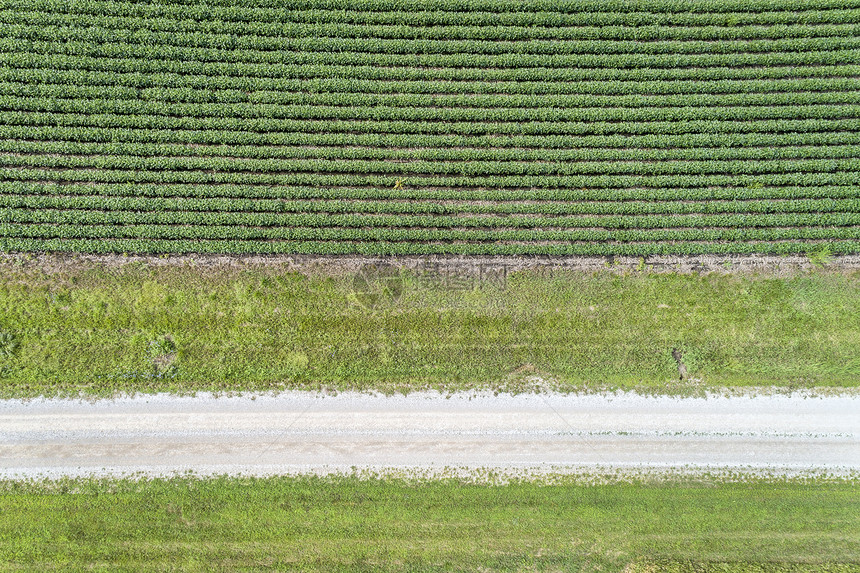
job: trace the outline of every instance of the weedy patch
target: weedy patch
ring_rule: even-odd
[[[832,254],[829,246],[826,245],[816,250],[810,250],[806,253],[810,263],[815,267],[821,269],[833,262]]]
[[[17,335],[10,330],[2,329],[0,332],[0,359],[8,359],[16,356],[20,346]]]
[[[147,357],[152,369],[153,376],[162,377],[175,376],[178,370],[177,361],[177,347],[175,341],[168,333],[156,339],[149,342],[147,349]]]
[[[12,371],[12,362],[17,357],[20,347],[20,343],[18,337],[13,331],[6,329],[0,329],[0,378],[8,377]]]
[[[500,382],[497,389],[499,392],[522,393],[544,393],[558,390],[559,385],[559,381],[549,373],[538,368],[530,362],[521,365],[507,374]]]
[[[304,352],[298,351],[292,351],[285,356],[283,364],[287,371],[292,375],[296,376],[302,374],[308,369],[309,363],[309,358]]]
[[[671,356],[677,367],[679,379],[681,381],[701,382],[701,378],[696,377],[697,373],[702,369],[703,358],[700,351],[694,347],[686,344],[682,344],[671,348]]]
[[[111,381],[111,391],[247,390],[328,387],[340,390],[417,391],[428,387],[448,390],[485,388],[502,392],[532,392],[545,387],[564,392],[600,392],[618,389],[677,394],[739,386],[792,388],[793,381],[803,380],[802,389],[821,386],[856,388],[859,384],[856,348],[860,345],[860,316],[850,310],[860,307],[860,274],[808,273],[794,278],[716,273],[706,276],[637,273],[621,276],[559,271],[552,274],[526,271],[501,274],[503,282],[454,290],[454,276],[424,278],[383,265],[332,277],[236,274],[232,268],[204,273],[150,269],[148,294],[142,304],[140,275],[64,269],[62,282],[76,277],[87,286],[74,291],[71,311],[46,303],[46,293],[63,291],[57,282],[33,270],[32,279],[0,273],[0,296],[5,304],[0,326],[18,335],[3,338],[11,356],[18,340],[24,345],[0,387],[6,396],[70,392],[101,393]],[[671,354],[674,347],[684,368]]]

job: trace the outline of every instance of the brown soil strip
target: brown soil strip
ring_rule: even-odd
[[[105,255],[62,253],[0,253],[0,271],[16,269],[40,270],[48,274],[61,274],[72,271],[76,273],[88,268],[120,269],[127,266],[196,268],[208,272],[253,270],[275,274],[289,272],[327,276],[353,275],[367,264],[388,265],[418,272],[434,270],[470,276],[478,276],[491,270],[503,270],[507,273],[529,271],[545,273],[555,271],[602,272],[616,274],[640,272],[691,274],[695,273],[758,274],[782,278],[805,274],[813,271],[821,273],[860,273],[860,255],[834,255],[829,263],[821,269],[804,255],[703,255],[630,257],[576,256],[486,256],[442,255],[384,256],[348,255],[233,255],[205,254],[160,256],[156,255]]]

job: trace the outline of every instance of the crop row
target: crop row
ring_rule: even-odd
[[[224,7],[134,3],[92,1],[35,6],[31,3],[18,1],[16,13],[21,19],[7,23],[74,26],[89,22],[101,27],[138,29],[142,28],[168,32],[209,31],[224,33],[247,33],[264,36],[277,34],[278,26],[284,23],[384,25],[438,28],[456,26],[534,28],[576,28],[583,27],[606,28],[626,27],[648,30],[654,26],[662,29],[683,28],[734,28],[761,25],[774,26],[855,23],[860,21],[860,11],[851,8],[822,10],[717,12],[650,12],[639,6],[633,11],[584,10],[573,13],[546,11],[495,12],[491,11],[437,11],[425,9],[414,11],[397,10],[393,11],[286,9],[280,7],[277,11],[253,9],[237,6]]]
[[[803,67],[803,78],[797,78],[797,69],[791,68],[789,75],[780,70],[776,79],[721,79],[729,70],[701,68],[682,70],[687,76],[700,79],[666,80],[652,80],[653,75],[664,70],[583,70],[590,78],[563,82],[541,81],[430,81],[366,80],[351,78],[323,78],[295,79],[197,75],[173,73],[128,73],[49,69],[0,67],[0,81],[79,85],[128,86],[139,89],[154,88],[169,88],[320,93],[415,94],[494,94],[557,95],[566,94],[625,95],[758,93],[824,91],[855,91],[857,81],[851,77],[829,77],[829,68]],[[739,76],[771,78],[767,67],[740,68]],[[666,74],[677,74],[679,70],[665,70]]]
[[[470,212],[478,214],[503,214],[520,213],[548,215],[637,215],[648,214],[809,213],[850,213],[860,211],[860,198],[840,199],[805,199],[729,201],[673,201],[653,202],[645,200],[617,202],[500,203],[489,205],[442,204],[420,203],[409,201],[392,202],[380,201],[347,202],[343,201],[293,201],[225,199],[199,199],[75,196],[71,197],[0,195],[0,207],[15,209],[84,209],[104,211],[126,211],[156,213],[181,212],[210,212],[210,218],[229,213],[257,213],[260,217],[267,213],[272,219],[271,225],[290,225],[289,219],[276,219],[289,209],[312,211],[325,222],[327,215],[319,212],[325,208],[334,213],[353,212],[357,211],[393,213],[378,224],[400,226],[439,226],[444,219],[439,213],[459,214]],[[518,220],[533,226],[535,217],[501,217],[479,217],[475,219],[488,226],[513,226]],[[430,213],[435,216],[414,217],[415,224],[407,223],[409,213]]]
[[[211,34],[198,32],[176,33],[145,30],[122,30],[94,27],[72,28],[63,26],[8,24],[3,27],[6,36],[28,40],[59,42],[73,40],[101,43],[139,43],[153,45],[173,45],[190,47],[271,51],[282,50],[319,52],[340,51],[401,54],[429,53],[448,54],[458,53],[487,54],[697,54],[705,53],[720,54],[792,51],[845,50],[858,46],[860,38],[846,36],[735,40],[663,40],[648,41],[628,40],[537,40],[521,41],[424,39],[352,38],[335,35],[331,36],[301,35],[296,37],[223,34]]]
[[[432,82],[438,86],[449,84],[472,86],[468,90],[447,88],[443,93],[479,95],[500,93],[521,94],[618,94],[641,93],[627,90],[624,86],[613,91],[600,91],[594,82],[649,82],[647,93],[656,95],[662,93],[770,93],[782,91],[827,91],[831,89],[847,89],[843,81],[856,75],[859,66],[848,64],[839,65],[671,67],[629,68],[622,67],[588,68],[568,66],[561,69],[541,68],[571,81],[588,82],[587,91],[566,89],[559,81],[546,82],[552,87],[539,89],[521,77],[515,81],[496,80],[490,83],[495,88],[500,86],[500,91],[490,90],[479,81],[461,80],[440,80]],[[234,75],[220,76],[209,74],[171,73],[121,73],[116,71],[102,72],[75,68],[70,64],[64,69],[46,70],[43,57],[30,54],[30,67],[0,67],[1,79],[22,82],[38,80],[44,83],[89,86],[129,86],[135,89],[179,89],[187,93],[193,90],[275,92],[288,89],[297,93],[342,93],[347,92],[390,95],[394,93],[438,93],[432,90],[423,92],[418,84],[427,83],[428,74],[475,74],[476,70],[421,70],[422,66],[389,68],[374,65],[373,60],[391,58],[386,55],[377,57],[370,55],[359,65],[381,68],[380,74],[392,74],[396,71],[405,76],[410,75],[420,78],[411,80],[398,76],[393,80],[346,78],[331,78],[322,71],[320,77],[302,78],[239,77]],[[489,74],[534,74],[535,68],[524,68],[496,71],[484,68]],[[713,92],[701,89],[700,82],[721,82]],[[760,80],[782,80],[774,86],[761,85]],[[805,82],[805,89],[794,88],[798,81]],[[518,84],[523,84],[530,89],[524,92]],[[351,65],[343,64],[340,69],[345,70]]]
[[[0,123],[0,138],[40,141],[170,143],[174,143],[192,149],[189,145],[206,145],[237,146],[248,149],[259,146],[351,146],[417,149],[422,148],[453,148],[458,147],[504,149],[514,148],[525,149],[618,148],[643,149],[677,149],[697,147],[756,147],[852,145],[860,143],[860,132],[840,130],[826,123],[820,127],[834,131],[823,131],[772,133],[697,133],[642,135],[519,136],[513,135],[500,136],[436,135],[369,133],[360,134],[349,133],[266,132],[262,133],[217,130],[201,131],[159,130],[128,128],[119,129],[90,127],[13,125]]]
[[[741,21],[805,21],[825,17],[831,11],[839,13],[854,11],[859,6],[855,0],[845,0],[693,1],[642,1],[632,4],[623,0],[578,2],[574,5],[549,1],[527,2],[490,0],[474,1],[449,0],[428,2],[360,1],[349,0],[304,2],[301,9],[288,10],[279,2],[267,1],[246,2],[239,6],[232,2],[208,2],[204,4],[189,1],[152,3],[115,1],[85,0],[69,3],[62,0],[17,0],[16,5],[19,9],[41,12],[157,18],[167,17],[199,21],[278,22],[283,20],[349,22],[370,24],[404,20],[423,25],[439,25],[453,23],[517,22],[534,25],[540,22],[554,22],[561,19],[574,24],[582,18],[603,16],[616,19],[599,22],[604,25],[615,21],[633,25],[649,24],[659,17],[658,24],[688,23],[700,26],[704,22],[718,22],[729,25]]]
[[[651,122],[708,120],[717,121],[751,121],[773,119],[833,119],[860,118],[860,105],[846,103],[832,104],[733,106],[633,107],[570,107],[566,108],[402,107],[371,106],[359,107],[312,105],[230,104],[205,103],[196,104],[104,99],[90,99],[26,98],[0,95],[0,109],[11,111],[74,114],[111,114],[142,117],[144,122],[161,117],[180,118],[184,121],[217,119],[290,120],[305,119],[314,120],[448,122]]]
[[[804,242],[793,240],[774,242],[750,241],[705,242],[587,243],[546,244],[529,242],[509,243],[427,243],[376,241],[353,242],[349,241],[261,241],[215,240],[79,239],[28,239],[0,238],[0,252],[57,252],[173,254],[200,253],[265,254],[285,253],[292,254],[318,254],[413,255],[436,254],[485,255],[562,255],[627,256],[721,254],[777,254],[804,253],[810,250],[827,248],[834,254],[860,253],[860,240],[835,240]]]
[[[8,97],[94,100],[135,101],[141,104],[156,102],[160,104],[183,103],[211,104],[296,105],[314,105],[356,107],[379,106],[387,107],[502,108],[558,108],[581,107],[652,108],[705,106],[710,107],[735,106],[837,104],[860,103],[860,94],[856,91],[839,91],[779,92],[732,94],[678,94],[642,96],[638,95],[528,95],[448,94],[444,95],[412,94],[317,93],[260,91],[251,93],[235,90],[211,90],[147,88],[143,90],[122,86],[85,86],[50,83],[0,82],[0,95]],[[860,74],[860,65],[852,69],[841,69],[845,76]]]
[[[337,10],[352,9],[374,11],[407,10],[445,10],[459,12],[468,12],[474,10],[484,10],[497,12],[552,11],[564,13],[574,13],[581,11],[609,10],[622,12],[640,10],[658,12],[742,12],[762,10],[819,10],[860,6],[856,0],[719,0],[712,1],[694,0],[644,0],[633,6],[623,0],[609,0],[605,2],[590,0],[579,2],[574,5],[560,4],[551,0],[449,0],[353,0],[308,0],[302,4],[304,9]],[[250,8],[271,10],[281,5],[277,0],[251,0],[245,6]],[[234,4],[228,0],[210,0],[209,6],[230,6]],[[171,5],[195,5],[194,0],[170,0]]]
[[[0,41],[0,49],[9,65],[16,67],[53,67],[59,69],[80,69],[125,72],[171,72],[193,74],[264,77],[347,77],[345,66],[383,67],[379,75],[369,75],[368,69],[358,68],[354,77],[387,79],[397,71],[399,79],[453,79],[474,80],[479,70],[487,74],[486,80],[530,80],[535,69],[550,70],[561,80],[568,76],[559,75],[566,69],[581,79],[582,70],[595,69],[666,68],[768,66],[814,66],[858,63],[853,45],[842,49],[803,51],[782,51],[775,49],[768,52],[719,54],[707,53],[649,55],[636,53],[555,55],[514,54],[480,55],[465,53],[396,54],[355,52],[321,52],[235,50],[184,48],[123,42],[39,41],[7,38]]]
[[[415,162],[517,162],[530,161],[545,164],[574,161],[581,162],[607,161],[636,162],[671,161],[702,161],[848,159],[860,156],[860,145],[822,145],[758,147],[707,147],[674,149],[600,148],[547,149],[425,148],[414,149],[365,147],[323,147],[199,146],[132,143],[85,143],[74,141],[24,141],[0,139],[0,153],[35,156],[43,154],[52,155],[131,157],[136,161],[142,158],[160,157],[154,168],[181,169],[218,168],[229,164],[228,171],[249,170],[249,159],[269,161],[261,171],[282,170],[276,160],[349,160]],[[58,166],[58,163],[42,163],[28,156],[26,166]],[[186,163],[194,158],[207,158],[211,161],[218,161],[217,168],[211,163]]]
[[[622,242],[689,241],[748,241],[860,239],[860,227],[828,228],[748,229],[719,229],[599,230],[587,229],[571,231],[516,230],[457,230],[380,228],[376,229],[306,228],[301,227],[279,228],[256,228],[225,226],[179,226],[159,225],[107,226],[19,225],[0,224],[0,237],[20,238],[105,239],[146,239],[267,240],[398,241],[464,241],[483,242],[506,241]]]
[[[650,188],[742,186],[762,184],[773,186],[793,186],[860,185],[860,171],[845,172],[782,173],[763,176],[759,174],[669,175],[650,176],[636,175],[530,176],[463,176],[441,177],[425,176],[412,178],[409,184],[426,188],[585,188],[629,188],[633,187]],[[392,175],[291,173],[287,174],[237,173],[206,171],[176,171],[33,169],[19,168],[0,168],[0,180],[13,181],[117,183],[148,183],[175,184],[179,183],[300,186],[305,185],[351,187],[390,187],[394,182]]]
[[[598,14],[583,21],[571,22],[560,13],[553,23],[518,25],[448,23],[444,25],[419,25],[399,22],[395,23],[295,22],[286,17],[278,22],[240,22],[234,21],[120,17],[86,14],[64,14],[14,10],[0,10],[0,24],[35,26],[50,28],[92,28],[107,30],[176,34],[203,33],[219,37],[225,35],[250,35],[264,37],[299,37],[308,36],[362,38],[378,38],[521,41],[539,39],[572,40],[578,39],[655,41],[660,40],[729,40],[851,36],[856,34],[856,24],[860,19],[860,14],[854,13],[854,19],[837,24],[808,23],[798,20],[790,23],[750,24],[738,21],[736,25],[698,23],[690,25],[656,25],[652,22],[635,26],[614,23],[599,25],[589,24],[589,20],[607,21],[606,14]]]
[[[293,227],[386,228],[470,228],[581,229],[585,228],[612,229],[722,228],[856,227],[860,224],[860,214],[855,212],[755,214],[713,214],[613,215],[547,216],[532,212],[531,216],[500,216],[504,213],[529,212],[528,205],[504,204],[502,210],[467,204],[455,205],[435,206],[431,204],[420,205],[409,213],[421,212],[420,206],[435,216],[424,215],[379,213],[377,205],[356,203],[341,205],[311,205],[309,209],[301,209],[297,201],[285,206],[295,213],[201,212],[167,211],[148,212],[115,210],[111,211],[73,209],[43,209],[36,211],[26,209],[6,208],[0,211],[0,223],[31,225],[148,225],[264,227],[284,229]],[[467,216],[483,210],[487,216]]]
[[[278,0],[163,0],[15,0],[0,12],[0,250],[83,250],[93,252],[245,252],[407,254],[650,254],[796,252],[827,246],[834,252],[860,252],[860,0],[576,0],[306,0],[295,10]]]
[[[781,52],[760,54],[717,54],[653,57],[634,54],[578,56],[575,63],[560,67],[543,66],[538,62],[532,66],[516,66],[515,58],[495,57],[488,67],[431,67],[418,64],[392,65],[386,62],[391,56],[372,57],[352,64],[288,63],[203,62],[161,59],[154,55],[134,58],[120,57],[97,57],[24,51],[23,47],[3,46],[2,59],[8,68],[64,70],[121,73],[169,74],[247,79],[311,79],[315,78],[390,81],[474,81],[495,82],[510,81],[523,82],[544,80],[554,82],[613,79],[618,77],[620,71],[628,71],[632,79],[643,79],[661,69],[697,68],[693,77],[709,74],[708,68],[770,67],[785,66],[796,67],[793,77],[803,77],[806,70],[818,66],[859,64],[858,45],[842,50],[803,52]],[[670,76],[680,74],[676,71],[663,74]]]
[[[71,169],[84,168],[159,171],[179,171],[214,170],[221,173],[285,174],[290,173],[388,174],[397,176],[432,175],[484,176],[489,175],[546,176],[597,174],[675,175],[813,173],[852,171],[860,172],[860,159],[853,153],[844,159],[706,160],[666,160],[655,162],[646,162],[635,158],[622,161],[595,161],[591,160],[550,162],[522,161],[468,161],[446,162],[417,160],[396,162],[352,159],[244,159],[216,157],[69,156],[43,155],[0,154],[0,166],[55,168]]]
[[[717,120],[623,121],[577,121],[543,122],[501,121],[492,122],[464,121],[457,122],[393,120],[389,121],[367,120],[341,120],[337,121],[254,118],[248,119],[210,117],[206,118],[142,115],[94,114],[72,114],[37,112],[2,112],[0,114],[0,125],[55,126],[148,129],[199,130],[222,130],[267,133],[271,132],[352,133],[463,135],[570,135],[641,134],[657,134],[676,135],[688,133],[770,133],[837,131],[860,131],[860,119],[851,118],[845,119]]]
[[[203,164],[199,167],[187,167],[183,164],[170,163],[174,157],[186,161],[193,157],[216,158],[221,166],[226,161],[236,162],[230,170],[248,170],[246,159],[274,160],[278,159],[307,160],[313,159],[346,160],[464,162],[518,162],[529,161],[542,163],[580,161],[669,161],[784,160],[853,158],[860,157],[860,140],[853,145],[824,145],[757,147],[705,147],[676,149],[598,148],[551,149],[424,148],[416,149],[391,149],[372,147],[313,147],[305,146],[285,147],[239,146],[235,147],[171,145],[132,143],[88,143],[73,141],[21,141],[0,139],[0,154],[57,155],[129,157],[139,158],[150,157],[161,158],[158,165],[170,165],[169,169],[186,168],[219,168]],[[271,171],[275,163],[270,163],[261,171]]]
[[[502,25],[488,22],[479,25],[458,23],[427,25],[398,22],[379,23],[311,22],[292,22],[288,16],[277,22],[246,22],[157,18],[142,18],[0,10],[0,24],[47,27],[94,28],[102,30],[137,31],[178,34],[201,33],[218,36],[233,34],[273,37],[331,36],[353,38],[381,38],[520,41],[529,40],[631,40],[646,41],[669,40],[731,40],[851,36],[857,34],[856,25],[860,20],[860,12],[842,14],[842,24],[809,23],[799,20],[787,23],[738,23],[734,25],[717,25],[700,22],[690,25],[643,24],[634,26],[614,23],[595,24],[591,22],[607,22],[607,14],[591,14],[573,23],[559,13],[555,21],[536,24]]]
[[[92,195],[96,189],[100,196],[171,198],[246,199],[315,200],[306,210],[312,211],[327,208],[324,199],[341,201],[354,200],[377,201],[390,200],[406,200],[415,205],[437,201],[459,202],[451,206],[441,206],[436,209],[452,209],[456,212],[477,207],[462,204],[466,201],[489,201],[506,203],[520,201],[569,201],[626,201],[646,199],[651,202],[771,199],[860,199],[860,187],[847,185],[842,186],[766,187],[762,184],[739,187],[658,188],[654,189],[632,188],[478,189],[427,189],[410,187],[407,179],[405,187],[369,188],[298,186],[208,185],[165,185],[103,184],[95,188],[90,184],[29,183],[13,181],[0,182],[0,194],[13,195],[49,195],[59,196]],[[500,204],[495,210],[507,208]],[[281,210],[290,208],[281,205]]]

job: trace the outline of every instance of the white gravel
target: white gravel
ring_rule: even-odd
[[[192,471],[197,474],[246,474],[347,473],[356,469],[440,470],[444,468],[482,468],[504,471],[574,473],[602,467],[628,471],[675,469],[760,471],[779,475],[810,471],[852,475],[860,471],[860,395],[809,396],[799,394],[693,398],[651,397],[632,394],[598,395],[512,395],[424,393],[386,397],[349,393],[332,396],[298,392],[256,397],[180,397],[161,395],[94,401],[66,400],[0,401],[0,479],[72,476],[167,475]]]

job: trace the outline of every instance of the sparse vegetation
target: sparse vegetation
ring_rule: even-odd
[[[152,375],[156,377],[173,377],[177,374],[176,353],[177,349],[176,344],[170,335],[164,335],[151,341],[147,348],[147,357],[152,369]]]

